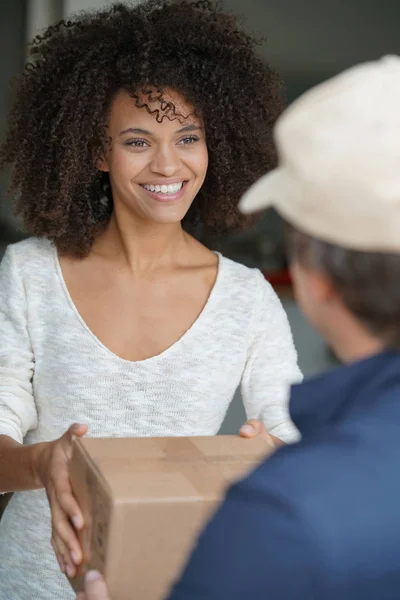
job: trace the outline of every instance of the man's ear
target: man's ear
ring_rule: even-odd
[[[325,274],[321,272],[312,270],[314,271],[309,271],[308,276],[312,285],[316,296],[320,302],[326,304],[331,302],[337,300],[337,294],[332,282],[329,277]]]
[[[291,265],[291,271],[297,295],[303,300],[309,296],[320,305],[324,305],[338,300],[338,296],[332,282],[328,276],[322,272],[305,266],[295,261],[293,261]]]

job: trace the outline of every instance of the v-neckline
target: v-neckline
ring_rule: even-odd
[[[166,358],[170,354],[177,350],[180,345],[195,334],[199,326],[205,320],[211,311],[216,300],[223,276],[223,256],[218,252],[213,252],[218,258],[217,275],[208,297],[200,313],[190,327],[173,343],[160,353],[146,359],[134,361],[122,358],[111,350],[95,335],[81,315],[70,293],[64,277],[59,258],[57,249],[53,244],[53,251],[55,267],[63,293],[75,317],[88,336],[90,336],[94,342],[115,360],[130,365],[138,365]]]

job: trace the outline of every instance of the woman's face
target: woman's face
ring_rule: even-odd
[[[144,108],[136,107],[132,98],[125,92],[118,93],[113,102],[108,127],[108,134],[111,139],[110,147],[101,164],[101,170],[109,172],[115,210],[130,213],[141,219],[159,223],[176,223],[182,220],[200,189],[204,181],[208,165],[208,156],[203,123],[191,114],[193,110],[177,92],[169,91],[162,96],[164,100],[173,102],[177,113],[189,117],[171,120],[165,117],[161,123]],[[154,106],[150,104],[151,111],[160,108],[159,102],[155,102]]]

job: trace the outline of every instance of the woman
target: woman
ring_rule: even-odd
[[[74,531],[83,527],[82,516],[72,496],[66,471],[72,435],[116,436],[216,435],[237,387],[241,385],[248,419],[261,419],[274,440],[290,441],[297,435],[287,415],[286,392],[289,383],[300,378],[290,331],[281,305],[259,271],[248,269],[206,249],[189,233],[197,223],[217,232],[244,224],[236,206],[241,195],[266,169],[276,164],[270,130],[280,110],[279,79],[254,53],[254,40],[239,29],[234,17],[216,10],[209,2],[152,0],[131,9],[117,4],[111,10],[87,14],[49,30],[32,45],[31,60],[19,81],[1,159],[13,168],[12,190],[17,193],[26,228],[35,237],[8,248],[0,268],[0,491],[16,491],[5,512],[0,527],[0,598],[74,598],[67,581],[57,568],[71,576],[83,557]]]

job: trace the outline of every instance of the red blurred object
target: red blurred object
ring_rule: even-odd
[[[273,272],[268,273],[267,271],[263,273],[267,281],[273,286],[291,286],[292,282],[289,270],[285,268],[284,270]]]

